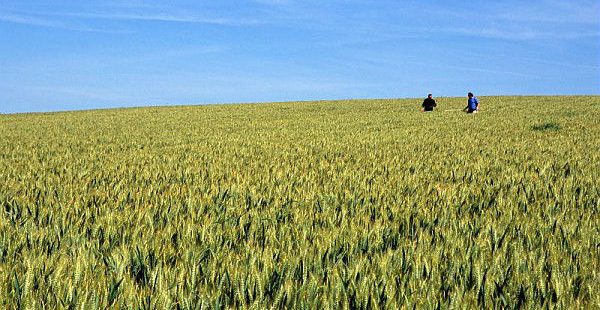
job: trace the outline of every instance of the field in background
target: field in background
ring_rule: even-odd
[[[103,308],[113,305],[150,308],[249,307],[281,306],[318,308],[356,307],[379,308],[454,306],[508,307],[557,305],[567,307],[600,307],[600,97],[481,97],[483,113],[468,115],[457,111],[466,104],[464,98],[438,98],[439,110],[434,113],[419,113],[420,100],[369,100],[147,108],[0,116],[0,308],[57,307]]]

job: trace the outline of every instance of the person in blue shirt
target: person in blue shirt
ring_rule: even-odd
[[[475,97],[474,97],[473,93],[469,92],[468,95],[468,103],[464,110],[468,113],[474,113],[478,111],[479,111],[479,103],[477,98]]]

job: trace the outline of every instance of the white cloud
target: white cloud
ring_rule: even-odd
[[[105,19],[118,20],[141,21],[173,22],[206,24],[225,25],[233,26],[257,24],[261,22],[253,19],[214,18],[212,17],[206,17],[189,14],[176,14],[166,13],[162,14],[146,13],[120,13],[42,13],[43,15],[52,16],[72,17],[77,18]]]
[[[563,40],[583,38],[589,38],[600,37],[600,31],[595,32],[593,31],[579,32],[571,31],[555,32],[524,28],[520,29],[512,29],[508,27],[504,28],[496,27],[486,27],[482,28],[450,28],[440,29],[435,32],[438,32],[479,37],[495,39],[510,40],[522,41],[523,40],[545,40],[543,39]]]
[[[46,18],[41,18],[37,16],[28,15],[22,14],[12,14],[0,13],[0,22],[4,22],[36,26],[69,30],[88,32],[118,33],[122,33],[122,31],[112,31],[77,25],[68,24],[60,21],[51,20]]]

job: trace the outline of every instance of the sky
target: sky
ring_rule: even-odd
[[[0,113],[37,112],[139,106],[282,101],[360,98],[419,98],[433,92],[434,97],[464,96],[469,90],[478,95],[539,95],[600,94],[600,0],[490,1],[283,0],[155,1],[113,0],[101,1],[67,0],[0,0]]]

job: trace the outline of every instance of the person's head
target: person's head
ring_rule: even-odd
[[[472,98],[474,96],[473,93],[469,92],[468,95],[469,98]]]
[[[432,99],[430,98],[432,98],[432,94],[428,94],[428,98]]]

